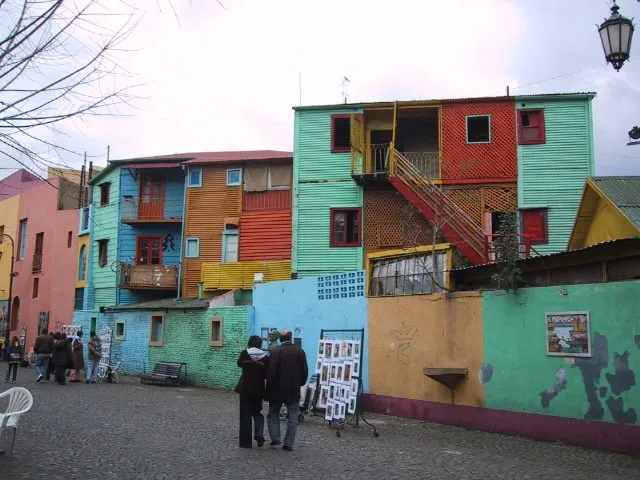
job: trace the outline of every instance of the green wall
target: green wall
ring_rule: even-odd
[[[518,208],[548,207],[548,244],[534,246],[540,254],[560,252],[566,249],[577,211],[586,177],[594,175],[593,132],[591,102],[585,95],[585,98],[573,97],[547,101],[533,100],[537,97],[516,97],[516,109],[544,109],[544,115],[546,134],[546,143],[537,145],[518,145]]]
[[[236,363],[240,353],[246,346],[248,338],[248,323],[252,314],[252,307],[225,307],[203,310],[169,310],[165,317],[164,345],[160,347],[149,346],[149,371],[159,361],[187,362],[187,383],[218,388],[233,389],[237,383],[241,372]],[[210,319],[216,315],[224,318],[222,347],[214,347],[210,345]]]
[[[363,247],[332,248],[329,246],[330,222],[329,208],[363,207],[363,190],[351,179],[351,158],[350,153],[331,154],[331,114],[362,113],[361,109],[348,108],[331,110],[297,110],[295,116],[294,139],[294,185],[292,270],[300,277],[357,270],[363,267]]]
[[[120,190],[120,169],[116,168],[100,179],[93,189],[93,202],[91,244],[91,278],[95,292],[95,308],[102,306],[112,306],[116,304],[116,289],[117,275],[111,265],[118,259],[117,244],[118,246]],[[99,267],[98,240],[108,239],[108,257],[107,266]],[[110,196],[108,205],[100,206],[100,185],[110,181]]]
[[[480,377],[485,387],[485,406],[491,408],[583,419],[640,425],[640,285],[640,281],[555,287],[533,288],[519,291],[517,295],[500,292],[483,292],[484,362]],[[591,316],[592,357],[587,359],[554,357],[546,355],[545,338],[545,312],[559,312],[589,311]],[[622,392],[612,391],[617,380],[625,384],[636,383]],[[628,418],[612,414],[611,406],[622,401],[622,413]],[[627,353],[628,371],[625,362],[613,356]],[[548,406],[542,406],[543,400],[548,400]]]

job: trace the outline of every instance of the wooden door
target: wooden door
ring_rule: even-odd
[[[162,219],[164,215],[165,183],[163,175],[150,173],[141,173],[140,178],[139,204],[138,209],[139,219]]]
[[[137,237],[137,254],[136,263],[142,265],[158,265],[162,263],[162,237]]]

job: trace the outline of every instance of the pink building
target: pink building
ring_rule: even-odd
[[[20,169],[14,173],[0,180],[0,201],[5,200],[26,190],[45,183],[45,182],[38,177],[23,169]]]
[[[77,272],[77,236],[79,220],[78,199],[80,186],[75,183],[58,177],[50,177],[49,181],[52,185],[45,183],[22,192],[20,201],[16,239],[15,270],[18,274],[13,283],[12,323],[10,335],[20,336],[22,329],[26,327],[26,351],[29,352],[38,333],[45,327],[52,331],[60,330],[62,325],[71,324],[74,306],[75,284]]]

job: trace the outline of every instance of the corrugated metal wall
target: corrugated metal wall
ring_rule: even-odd
[[[291,259],[291,209],[281,209],[279,210],[259,210],[247,212],[243,212],[240,222],[239,241],[239,262],[254,260],[270,260]]]
[[[350,153],[331,153],[331,114],[363,113],[361,109],[344,109],[332,111],[298,111],[295,115],[294,148],[293,263],[293,271],[301,277],[356,270],[361,268],[363,263],[363,247],[330,248],[329,244],[330,224],[330,208],[349,207],[363,207],[363,190],[351,179],[351,162]]]
[[[275,209],[291,209],[292,191],[291,189],[287,190],[270,190],[262,192],[243,192],[242,207],[243,211],[249,211]]]
[[[187,208],[185,222],[185,237],[198,237],[200,240],[199,259],[184,258],[183,277],[183,297],[196,297],[201,276],[201,263],[206,262],[221,262],[222,238],[225,217],[239,216],[241,212],[241,200],[242,192],[241,187],[226,187],[226,172],[228,165],[203,167],[202,186],[197,188],[187,188]]]
[[[291,263],[288,259],[281,261],[263,261],[205,264],[202,269],[202,279],[205,290],[245,288],[251,288],[254,283],[254,275],[257,273],[264,273],[264,282],[287,280],[291,279]]]
[[[455,104],[442,106],[442,118],[441,173],[443,181],[455,183],[456,180],[470,181],[477,183],[496,181],[515,181],[517,173],[516,130],[515,106],[513,100],[508,102]],[[485,144],[468,144],[466,136],[466,117],[474,115],[490,115],[490,142]]]
[[[541,253],[552,253],[565,250],[574,222],[586,177],[594,174],[595,167],[592,144],[593,129],[592,125],[591,104],[590,100],[563,100],[548,102],[530,102],[516,98],[518,108],[536,109],[540,108],[544,109],[546,136],[546,143],[537,145],[518,145],[518,199],[519,207],[548,207],[548,244],[534,246]]]

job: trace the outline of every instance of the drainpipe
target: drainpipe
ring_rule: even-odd
[[[1,241],[2,237],[6,237],[10,240],[11,246],[11,261],[8,298],[7,313],[5,322],[6,322],[4,335],[5,339],[4,345],[5,347],[5,359],[8,354],[8,350],[10,343],[10,328],[11,324],[12,302],[12,294],[13,280],[17,275],[14,271],[15,253],[14,244],[14,240],[10,235],[6,234],[2,234],[0,237],[0,243]]]
[[[180,261],[178,267],[178,271],[177,294],[176,299],[180,299],[181,295],[181,289],[182,269],[184,260],[183,253],[183,249],[185,244],[185,240],[184,236],[185,232],[186,212],[187,200],[187,179],[188,171],[186,165],[182,165],[183,172],[185,172],[184,180],[183,195],[183,214],[181,230],[180,257]]]

